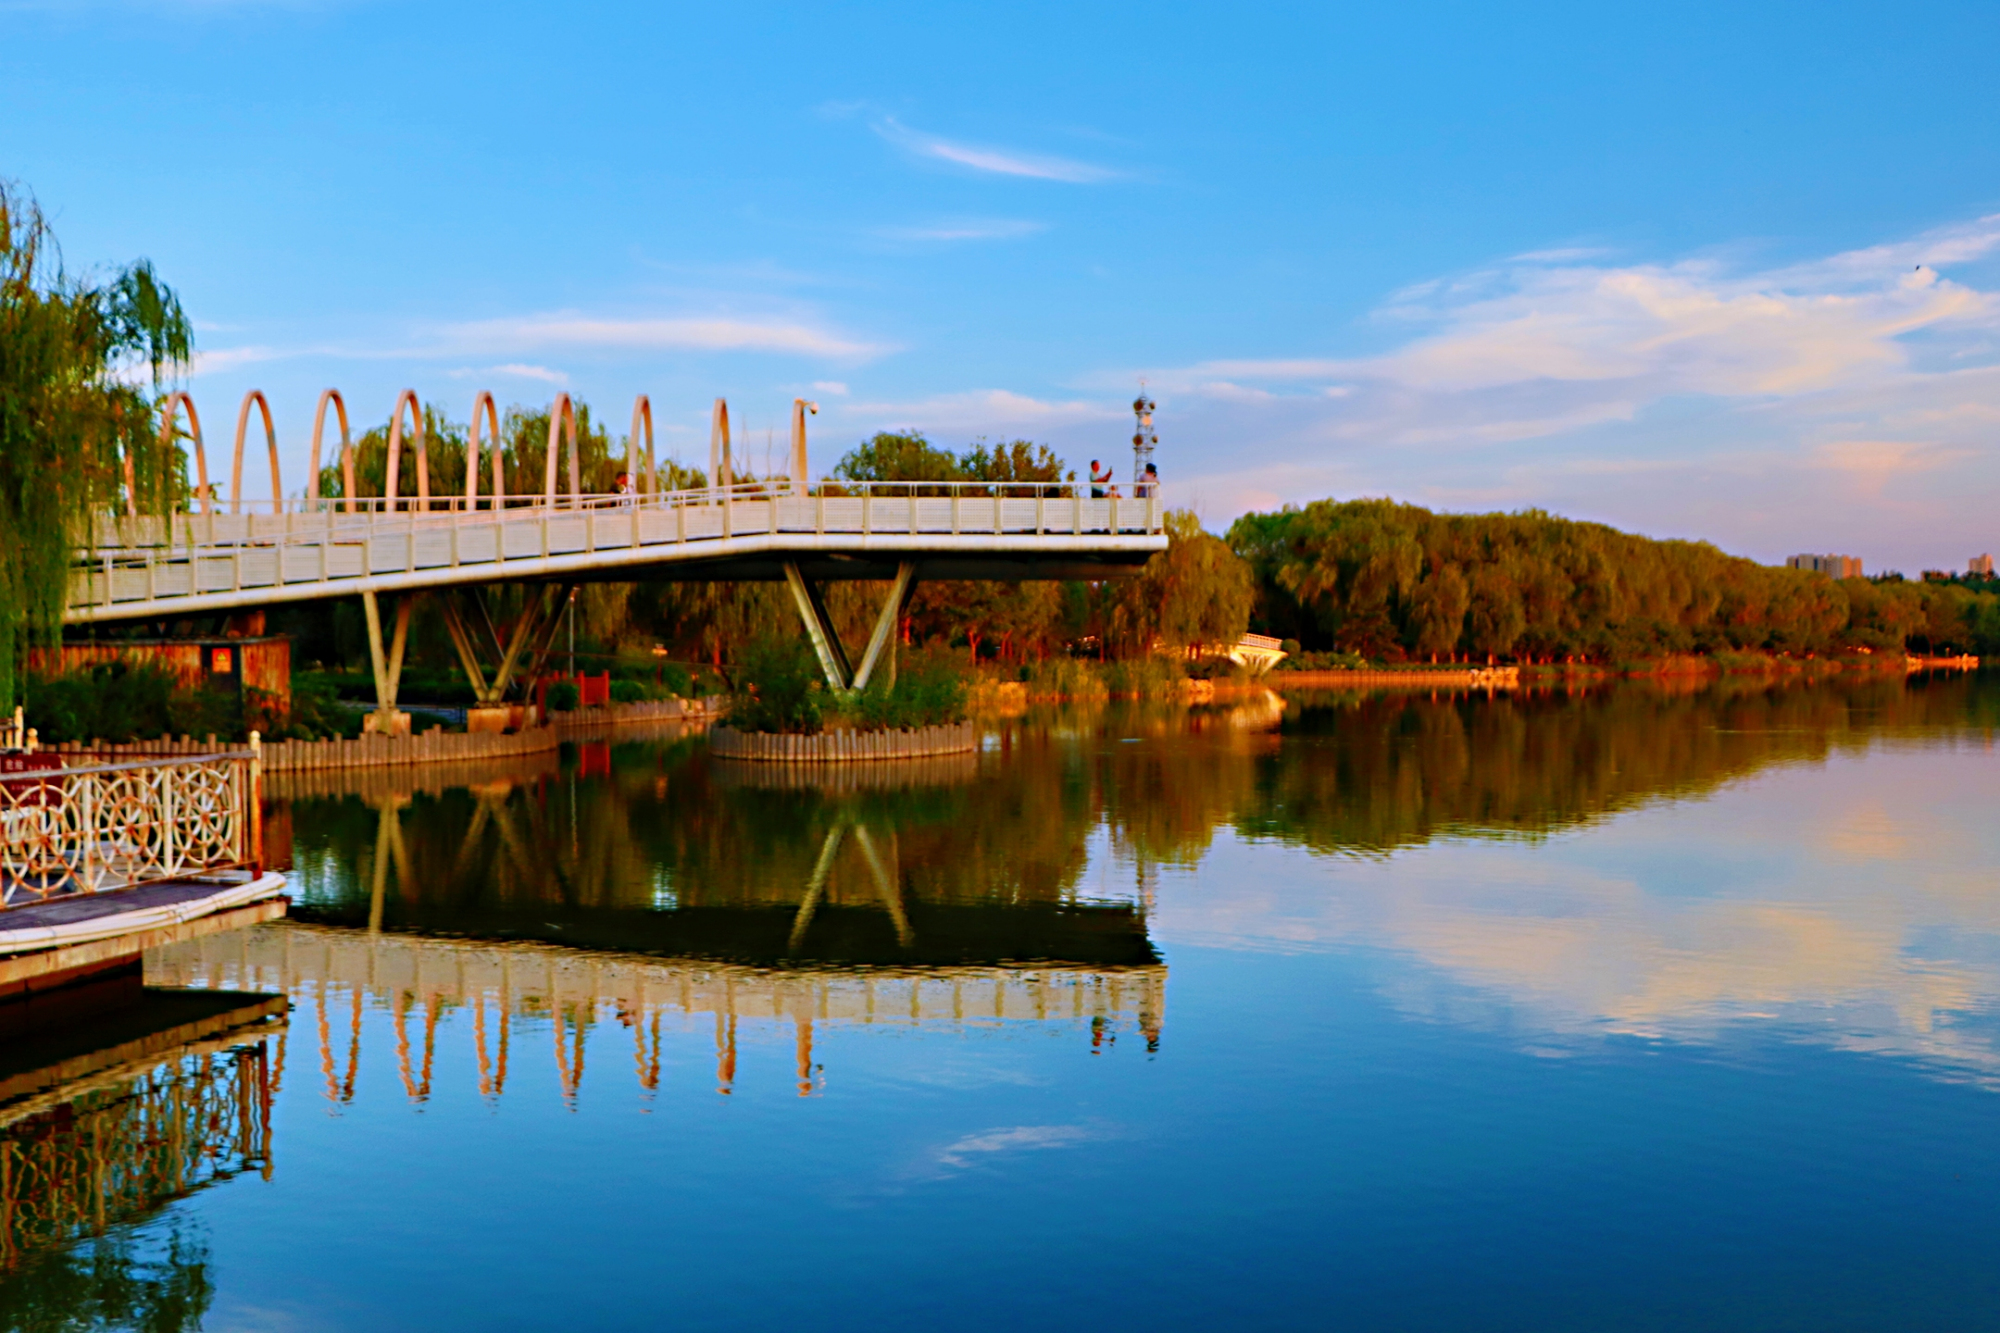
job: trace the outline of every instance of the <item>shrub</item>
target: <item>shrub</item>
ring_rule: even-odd
[[[647,697],[648,692],[645,686],[638,681],[628,680],[613,680],[609,687],[609,698],[614,703],[634,703],[642,701]]]
[[[121,742],[178,734],[236,736],[243,732],[241,709],[235,695],[221,690],[182,687],[169,672],[152,664],[117,661],[53,676],[30,676],[24,695],[25,720],[46,744],[75,740]]]
[[[690,673],[686,667],[678,663],[668,662],[660,666],[660,682],[665,694],[671,697],[688,697],[692,691],[692,683]]]
[[[1102,670],[1111,693],[1144,697],[1163,696],[1175,689],[1185,673],[1180,661],[1150,655],[1143,657],[1109,663]]]
[[[740,687],[730,708],[730,725],[739,731],[814,734],[823,728],[822,709],[824,695],[817,662],[811,648],[801,639],[771,635],[751,642],[745,649],[736,675]]]
[[[865,690],[843,702],[842,711],[855,729],[871,731],[912,729],[921,727],[954,724],[966,718],[967,688],[956,654],[940,651],[910,653],[893,686],[878,678]]]
[[[563,680],[550,684],[547,688],[544,697],[545,705],[550,712],[569,712],[577,709],[580,702],[580,691],[573,681]]]

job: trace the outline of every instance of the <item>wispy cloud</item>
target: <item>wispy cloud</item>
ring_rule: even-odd
[[[963,1170],[982,1160],[990,1160],[1002,1154],[1070,1147],[1098,1136],[1083,1125],[1049,1125],[1045,1126],[1019,1126],[965,1136],[938,1150],[934,1157],[938,1166],[954,1170]]]
[[[812,389],[825,394],[846,397],[850,391],[849,387],[845,382],[829,380],[821,380],[812,382]]]
[[[631,350],[760,351],[840,358],[866,358],[890,350],[887,346],[856,340],[815,325],[779,319],[715,317],[611,318],[570,311],[455,323],[440,330],[441,342],[449,348],[505,352],[561,347]]]
[[[1354,333],[1388,340],[1371,354],[1221,357],[1148,373],[1159,400],[1170,502],[1195,494],[1225,512],[1330,494],[1388,494],[1449,507],[1549,506],[1657,532],[1705,536],[1767,558],[1829,542],[1828,528],[1890,564],[1933,562],[1990,545],[1990,495],[2000,491],[2000,290],[1987,278],[2000,254],[2000,214],[1862,248],[1759,267],[1734,254],[1621,264],[1575,246],[1516,257],[1489,268],[1438,277],[1393,293]],[[1137,368],[1104,371],[1081,382],[1107,395],[1130,384]]]
[[[570,376],[563,372],[544,366],[519,363],[509,363],[492,366],[455,369],[447,372],[452,378],[459,379],[483,378],[489,376],[497,376],[535,380],[559,386],[570,383]]]
[[[1047,224],[1028,220],[994,219],[958,219],[923,225],[890,226],[876,229],[875,235],[888,240],[927,242],[947,242],[1016,239],[1037,234],[1047,230]]]
[[[1056,424],[1120,419],[1126,415],[1121,405],[1097,400],[1050,401],[997,389],[988,389],[899,402],[854,402],[839,405],[841,416],[887,427],[908,427],[931,432],[968,431],[991,435],[1030,431]]]
[[[882,138],[916,157],[929,158],[984,173],[1070,183],[1096,183],[1116,178],[1119,173],[1097,165],[1068,158],[955,141],[906,127],[893,117],[882,116],[870,126]]]
[[[241,347],[196,350],[188,370],[189,377],[229,373],[247,366],[289,358],[304,353],[257,345],[246,345]]]

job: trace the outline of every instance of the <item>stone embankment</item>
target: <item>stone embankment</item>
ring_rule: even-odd
[[[979,744],[979,733],[972,722],[915,729],[867,732],[844,730],[805,735],[742,732],[720,725],[710,731],[710,749],[717,757],[758,762],[820,764],[928,757],[973,752]]]

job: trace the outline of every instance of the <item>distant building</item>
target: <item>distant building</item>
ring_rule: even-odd
[[[1832,555],[1801,554],[1789,558],[1786,563],[1788,567],[1824,573],[1837,579],[1862,577],[1862,563],[1859,557]]]
[[[1994,564],[1993,557],[1989,554],[1982,554],[1972,558],[1968,564],[1968,574],[1986,578],[1994,577]]]

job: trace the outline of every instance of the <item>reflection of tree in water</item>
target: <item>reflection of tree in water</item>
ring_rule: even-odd
[[[208,1246],[198,1234],[175,1227],[162,1238],[120,1231],[30,1261],[0,1282],[0,1329],[55,1333],[82,1333],[86,1330],[135,1329],[151,1333],[171,1333],[199,1329],[215,1295]]]
[[[1380,695],[1304,700],[1287,714],[1284,746],[1258,760],[1255,798],[1242,805],[1236,824],[1245,835],[1273,837],[1326,850],[1372,853],[1420,843],[1440,833],[1519,835],[1548,833],[1657,799],[1696,795],[1777,764],[1821,762],[1835,751],[1910,732],[1995,724],[1995,694],[1972,679],[1913,683],[1896,680],[1810,686],[1728,681],[1690,692],[1641,683],[1581,692],[1525,692],[1497,697]]]
[[[623,913],[616,939],[599,929],[591,944],[656,952],[712,952],[743,959],[907,960],[911,937],[936,945],[958,929],[961,938],[932,961],[1038,957],[1114,962],[1097,951],[1013,953],[1066,947],[1046,937],[974,944],[973,934],[1011,931],[1035,911],[1073,911],[1097,897],[1144,903],[1154,866],[1196,864],[1221,827],[1327,850],[1379,854],[1448,832],[1531,837],[1662,798],[1698,794],[1776,763],[1821,761],[1835,750],[1910,731],[1994,724],[1996,693],[1974,680],[1797,685],[1755,681],[1649,684],[1488,695],[1295,695],[1286,706],[1127,706],[1039,711],[1001,725],[997,748],[950,779],[879,788],[770,784],[708,757],[702,746],[626,747],[592,779],[564,773],[418,796],[392,821],[356,799],[300,805],[306,911],[336,922],[573,942],[589,914]],[[1083,883],[1090,834],[1103,825],[1138,873],[1136,893]],[[720,935],[633,937],[629,922],[658,907]],[[807,904],[808,939],[789,915]],[[956,927],[941,926],[943,908],[961,909]],[[839,936],[843,919],[870,939]]]
[[[634,747],[606,778],[542,777],[400,799],[403,814],[385,840],[378,809],[357,798],[317,802],[301,813],[298,846],[308,896],[317,902],[367,894],[379,864],[387,869],[392,900],[589,907],[736,906],[797,903],[830,832],[837,827],[866,827],[879,841],[894,840],[904,892],[920,898],[964,902],[1061,901],[1073,895],[1085,860],[1085,836],[1093,815],[1085,775],[1050,783],[1043,767],[996,766],[947,785],[856,791],[756,787],[723,780],[705,754],[654,755]],[[843,839],[827,899],[877,897],[857,841]]]
[[[300,802],[294,808],[304,893],[298,914],[328,922],[754,961],[934,964],[1028,960],[1146,966],[1157,960],[1131,901],[1090,902],[1080,893],[1089,831],[1100,817],[1088,768],[1064,753],[1047,762],[976,764],[891,785],[801,783],[710,758],[703,749],[631,746],[586,778],[570,772],[406,797]]]

